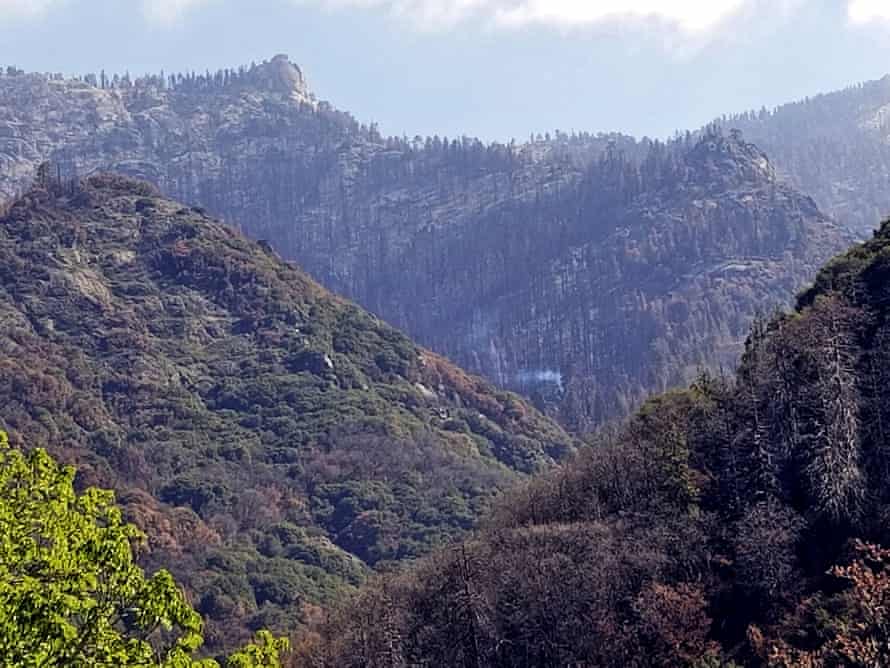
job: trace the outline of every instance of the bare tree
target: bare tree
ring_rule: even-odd
[[[858,311],[846,306],[836,298],[824,298],[817,301],[806,319],[809,336],[810,353],[815,369],[812,391],[816,410],[815,429],[811,435],[805,470],[814,502],[820,512],[833,521],[851,520],[858,514],[865,495],[865,478],[861,462],[859,391],[856,372],[857,350],[854,333],[854,327]]]

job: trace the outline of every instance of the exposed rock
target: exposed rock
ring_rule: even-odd
[[[309,101],[311,97],[301,69],[290,61],[287,55],[279,54],[270,61],[254,68],[250,71],[251,83],[261,90],[288,95],[293,97],[297,100]]]

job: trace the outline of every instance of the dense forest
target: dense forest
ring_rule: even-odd
[[[564,467],[504,496],[482,530],[469,540],[426,559],[408,574],[380,579],[324,621],[300,645],[302,666],[370,667],[424,665],[521,667],[566,666],[885,666],[890,653],[887,611],[890,595],[890,537],[886,433],[889,402],[887,378],[890,359],[890,221],[870,241],[831,261],[799,299],[795,310],[755,323],[735,378],[704,375],[691,387],[652,398],[619,428],[606,430]]]
[[[257,629],[290,630],[343,590],[359,585],[373,569],[415,557],[471,529],[499,490],[549,466],[575,450],[573,438],[521,400],[467,374],[354,305],[332,295],[263,245],[252,242],[196,210],[162,198],[150,184],[102,175],[80,182],[59,182],[56,171],[45,166],[35,187],[0,215],[0,425],[15,446],[41,447],[78,468],[78,485],[113,487],[128,517],[150,536],[144,566],[169,568],[196,598],[196,608],[207,619],[206,640],[214,650],[244,641]]]
[[[330,289],[351,298],[427,346],[504,388],[520,391],[572,427],[585,430],[631,410],[650,393],[688,382],[699,369],[734,365],[755,312],[786,303],[826,259],[852,241],[804,195],[778,180],[764,153],[736,133],[712,129],[665,143],[610,134],[554,133],[520,143],[488,144],[468,137],[388,137],[312,96],[301,70],[282,55],[264,63],[228,72],[140,77],[86,76],[79,80],[18,72],[0,79],[0,192],[12,196],[33,177],[40,162],[52,158],[64,177],[107,169],[153,181],[164,193],[221,216],[253,238],[264,239]]]
[[[777,181],[767,157],[737,135],[724,135],[715,129],[700,139],[685,138],[669,144],[652,143],[640,164],[613,145],[586,168],[578,184],[547,188],[530,200],[494,208],[464,222],[430,227],[401,251],[385,245],[397,268],[380,266],[374,294],[363,299],[379,312],[394,315],[433,348],[505,385],[525,391],[553,410],[567,425],[583,430],[629,412],[651,392],[687,383],[701,368],[733,367],[754,314],[785,303],[849,237],[818,210],[810,199]]]

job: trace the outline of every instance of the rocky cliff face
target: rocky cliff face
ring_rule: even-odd
[[[168,194],[205,207],[296,261],[329,287],[351,297],[436,350],[505,386],[531,394],[576,426],[586,427],[627,410],[648,392],[687,380],[697,368],[732,361],[755,313],[786,302],[822,261],[847,243],[845,237],[805,197],[779,182],[764,155],[739,138],[716,135],[664,145],[616,136],[563,136],[522,145],[484,145],[475,140],[387,139],[310,95],[298,68],[280,57],[238,72],[120,82],[113,88],[30,75],[0,78],[0,156],[4,163],[0,187],[8,196],[22,187],[43,159],[53,159],[65,175],[107,169],[149,179]]]

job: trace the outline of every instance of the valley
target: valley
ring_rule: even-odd
[[[301,66],[284,54],[233,68],[169,74],[43,74],[7,66],[0,80],[0,665],[153,666],[160,668],[496,668],[888,666],[890,654],[890,469],[886,441],[890,346],[890,90],[889,77],[760,111],[731,114],[664,139],[560,129],[518,141],[486,141],[468,136],[386,136],[378,125],[319,97]]]

